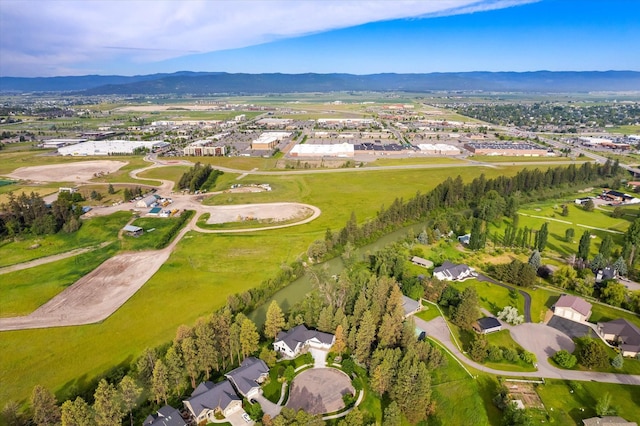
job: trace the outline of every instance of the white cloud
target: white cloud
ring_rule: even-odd
[[[184,1],[140,0],[83,1],[75,0],[2,0],[0,4],[0,75],[40,75],[47,70],[72,70],[76,67],[91,68],[91,62],[118,60],[133,62],[147,62],[173,58],[198,52],[207,52],[244,47],[280,39],[385,20],[466,13],[512,6],[533,1],[525,0],[341,1],[219,0],[215,1],[195,0]]]

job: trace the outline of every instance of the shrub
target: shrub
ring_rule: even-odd
[[[518,358],[518,354],[516,350],[512,348],[503,348],[503,358],[507,361],[511,362],[515,362]]]
[[[623,357],[621,353],[618,353],[616,357],[615,357],[611,360],[611,364],[614,368],[619,369],[620,369],[623,367],[624,361]]]
[[[553,360],[559,365],[564,368],[570,369],[574,367],[577,362],[577,358],[566,350],[557,351],[553,357]]]
[[[477,362],[484,362],[487,357],[488,353],[487,346],[487,339],[483,336],[479,336],[474,339],[469,348],[469,354],[472,359]]]
[[[493,362],[498,362],[502,360],[503,360],[503,354],[502,349],[497,346],[493,345],[490,345],[488,349],[488,359]]]
[[[536,363],[537,359],[534,353],[527,351],[525,351],[520,354],[520,358],[521,358],[523,362],[534,365]]]
[[[606,350],[601,344],[593,339],[589,339],[582,348],[580,352],[580,363],[589,369],[594,368],[603,368],[607,366],[608,362],[608,358]]]

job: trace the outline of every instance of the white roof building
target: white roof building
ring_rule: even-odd
[[[122,155],[133,154],[136,149],[141,148],[152,150],[165,147],[171,145],[167,142],[161,141],[138,141],[116,140],[107,140],[103,141],[90,141],[69,146],[61,147],[57,150],[59,154],[65,156],[89,156],[112,155]]]
[[[321,157],[325,156],[330,157],[353,157],[355,152],[354,145],[347,143],[343,143],[341,144],[299,144],[293,147],[290,153],[291,156],[296,157]]]

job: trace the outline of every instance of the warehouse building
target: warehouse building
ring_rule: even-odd
[[[57,150],[59,154],[65,156],[92,156],[115,155],[131,155],[137,150],[142,148],[154,152],[161,150],[170,146],[169,143],[162,141],[137,141],[115,140],[108,140],[106,141],[90,141],[69,146],[61,147]]]
[[[258,138],[252,141],[251,145],[251,149],[256,150],[271,150],[275,148],[278,143],[285,138],[289,137],[292,134],[289,132],[266,132],[261,134]]]
[[[309,144],[295,145],[290,152],[290,156],[295,157],[354,157],[354,145],[347,143],[343,143],[341,144]]]
[[[460,149],[454,146],[446,144],[418,144],[418,149],[419,147],[421,153],[425,154],[438,155],[457,155],[461,153]]]
[[[543,156],[554,155],[550,151],[540,146],[528,143],[524,143],[516,142],[512,143],[508,142],[485,142],[481,143],[477,142],[468,142],[463,147],[475,155],[505,156]]]
[[[64,139],[52,139],[44,140],[41,145],[42,148],[59,148],[70,145],[74,145],[80,143],[86,142],[89,139],[83,138],[68,138]]]

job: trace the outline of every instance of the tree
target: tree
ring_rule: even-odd
[[[608,356],[605,347],[594,339],[587,339],[580,352],[580,363],[589,369],[596,368],[603,368],[607,366],[608,362]]]
[[[455,309],[452,316],[452,321],[457,325],[467,330],[470,330],[472,323],[479,317],[478,298],[476,291],[473,287],[467,287],[461,294],[460,303]]]
[[[133,409],[137,406],[137,402],[142,392],[142,388],[137,385],[134,379],[130,376],[126,374],[120,382],[118,387],[120,392],[123,408],[124,411],[129,413],[130,418],[131,426],[133,426],[133,418],[132,413]]]
[[[376,333],[376,323],[370,310],[367,310],[364,314],[356,335],[356,345],[354,354],[359,361],[364,362],[368,360],[371,349],[371,344],[374,342]]]
[[[111,194],[115,194],[115,190],[112,184],[109,184],[108,187],[108,193]]]
[[[196,380],[199,373],[199,361],[197,349],[195,341],[191,335],[182,339],[180,346],[180,352],[182,355],[182,359],[187,373],[190,378],[192,388],[195,389],[196,387]]]
[[[599,254],[602,255],[604,259],[609,259],[610,257],[613,246],[613,240],[610,234],[606,234],[602,241],[599,248]]]
[[[537,360],[536,356],[534,353],[527,351],[523,351],[520,355],[521,360],[526,363],[532,365],[536,364]]]
[[[94,402],[93,406],[96,415],[95,418],[97,426],[113,426],[121,423],[122,418],[124,415],[121,404],[121,396],[115,386],[102,379],[99,383],[94,395]]]
[[[622,353],[618,353],[611,361],[611,365],[615,368],[617,369],[621,369],[623,367],[624,363],[624,359],[622,355]]]
[[[61,409],[61,422],[62,426],[92,426],[95,422],[95,414],[92,409],[81,397],[77,397],[74,401],[68,400],[63,403]]]
[[[586,230],[581,237],[578,248],[577,257],[584,260],[588,259],[589,255],[591,236],[590,231]]]
[[[498,314],[498,318],[507,322],[512,325],[516,325],[520,324],[524,322],[524,316],[519,314],[517,308],[510,306],[505,306]]]
[[[37,426],[44,426],[55,425],[60,423],[61,413],[54,395],[47,389],[40,385],[36,385],[32,391],[31,400],[31,404],[33,411],[33,420]]]
[[[585,203],[583,207],[584,210],[588,212],[592,212],[594,210],[595,206],[595,204],[593,200],[592,199],[588,199]]]
[[[270,347],[266,346],[263,346],[260,352],[259,357],[259,358],[265,362],[269,368],[271,368],[275,366],[277,361],[277,355],[275,351],[268,348]]]
[[[599,398],[595,407],[596,414],[599,416],[608,416],[616,414],[616,410],[611,407],[611,393],[607,392]]]
[[[257,330],[255,323],[248,318],[244,318],[241,324],[240,335],[240,342],[242,355],[246,357],[250,355],[258,349],[259,339],[260,337]]]
[[[577,362],[577,358],[566,350],[561,350],[554,353],[553,359],[557,364],[564,368],[570,369],[574,367]]]
[[[469,249],[474,250],[479,250],[484,248],[486,244],[486,235],[484,229],[482,220],[478,218],[474,218],[472,224],[471,234],[469,242]]]
[[[565,241],[570,243],[571,242],[572,242],[575,235],[575,230],[572,228],[568,228],[565,232]]]
[[[627,265],[622,256],[621,256],[614,262],[613,266],[617,273],[622,276],[626,276],[627,272]]]
[[[267,310],[265,321],[264,329],[264,333],[265,337],[275,339],[278,333],[282,330],[285,325],[284,315],[282,311],[277,302],[274,299],[270,304]]]
[[[600,295],[601,300],[608,304],[619,307],[625,299],[626,293],[626,289],[624,285],[619,283],[614,280],[607,280],[604,287],[601,288]]]
[[[472,359],[477,362],[484,362],[488,355],[488,343],[484,335],[477,335],[471,343],[469,350],[469,354]]]
[[[533,251],[528,260],[528,264],[530,265],[537,271],[541,265],[541,257],[540,253],[537,249]]]
[[[386,426],[401,426],[401,413],[397,403],[393,401],[384,409],[383,424]]]
[[[164,401],[164,404],[167,404],[170,387],[167,368],[162,359],[158,359],[155,364],[153,371],[152,379],[151,384],[151,392],[157,405],[162,401]]]
[[[565,204],[563,205],[562,206],[562,210],[561,214],[563,217],[567,217],[569,214],[569,210],[567,205]]]
[[[333,351],[334,351],[339,354],[343,353],[346,348],[345,335],[344,330],[342,324],[338,324],[336,328],[335,335],[335,339],[333,347]]]
[[[204,317],[197,320],[193,330],[195,337],[196,353],[198,360],[198,367],[200,370],[205,372],[205,378],[209,381],[211,369],[215,368],[217,371],[219,368],[219,352],[216,346],[216,337],[212,322],[207,320]]]
[[[604,257],[601,253],[597,253],[594,257],[589,266],[593,271],[597,271],[607,266],[607,262]]]
[[[560,267],[554,273],[552,277],[552,283],[557,286],[561,288],[568,288],[572,287],[577,280],[577,272],[573,267],[566,265]]]
[[[539,252],[542,252],[546,246],[548,237],[548,223],[544,222],[546,223],[543,223],[540,229],[536,235],[536,247]]]
[[[24,416],[20,410],[20,406],[17,402],[13,401],[8,401],[4,406],[1,414],[4,421],[7,426],[23,426],[26,422]]]

